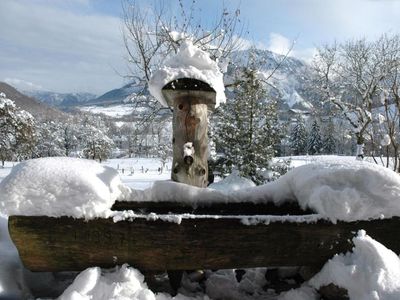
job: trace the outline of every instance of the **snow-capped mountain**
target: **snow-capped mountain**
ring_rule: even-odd
[[[292,109],[297,111],[308,112],[312,111],[316,104],[315,102],[317,98],[312,95],[307,86],[311,71],[307,63],[293,57],[287,57],[283,60],[284,56],[272,52],[267,50],[258,50],[243,50],[235,52],[232,56],[227,72],[224,77],[227,83],[232,80],[234,67],[247,65],[251,54],[254,58],[259,63],[260,69],[260,77],[268,80],[268,83],[277,88],[270,90],[278,100],[280,111],[284,113]],[[75,107],[85,111],[89,111],[93,113],[103,113],[107,115],[120,117],[129,114],[138,115],[142,115],[148,112],[147,98],[149,95],[147,88],[142,83],[136,82],[131,82],[121,87],[111,90],[98,97],[88,93],[72,94],[68,94],[44,92],[30,92],[31,95],[51,105],[69,109]],[[277,70],[270,76],[272,71],[276,69],[279,66]],[[228,99],[231,91],[227,90]]]
[[[267,82],[276,88],[275,92],[272,90],[279,102],[280,109],[284,111],[290,109],[294,109],[304,111],[308,111],[312,110],[315,104],[313,95],[307,90],[307,82],[310,78],[311,72],[310,66],[301,60],[293,57],[285,57],[267,50],[261,50],[257,49],[251,51],[247,50],[237,51],[233,56],[227,75],[228,77],[232,75],[233,66],[244,66],[248,63],[250,54],[258,64],[260,68],[259,73],[260,78],[269,81]]]
[[[111,90],[102,95],[87,102],[86,105],[103,105],[101,106],[108,105],[116,104],[131,103],[130,98],[138,94],[148,95],[148,90],[141,84],[136,82],[132,82],[123,86],[123,87]]]
[[[280,106],[281,110],[295,109],[299,110],[308,111],[312,110],[314,105],[312,101],[313,97],[307,92],[306,83],[310,75],[310,67],[304,62],[298,59],[292,57],[288,57],[282,62],[283,56],[267,50],[254,50],[250,55],[250,50],[243,50],[235,52],[225,77],[228,82],[232,76],[233,66],[243,66],[247,64],[249,55],[255,56],[256,61],[261,61],[260,76],[267,78],[269,83],[276,87],[277,98],[280,99]],[[143,85],[132,82],[120,88],[114,89],[95,99],[88,101],[83,105],[91,105],[106,106],[132,103],[131,99],[139,93],[147,97],[148,91]],[[271,72],[275,69],[279,63],[279,69],[270,77]]]
[[[96,95],[89,93],[61,93],[46,91],[36,90],[38,91],[24,91],[24,93],[39,100],[39,101],[55,107],[70,107],[79,105],[87,102],[91,100],[96,98]]]

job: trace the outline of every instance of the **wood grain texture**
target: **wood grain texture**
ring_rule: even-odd
[[[194,186],[201,187],[206,187],[208,184],[208,138],[207,134],[208,130],[208,112],[214,109],[216,98],[216,93],[207,83],[191,78],[182,78],[168,83],[162,90],[163,95],[169,106],[173,108],[173,157],[171,177],[173,181],[184,183]],[[191,142],[195,151],[192,156],[185,158],[183,151],[184,145]]]
[[[60,218],[42,217],[10,216],[9,221],[9,231],[13,241],[18,248],[21,259],[26,267],[33,271],[61,271],[72,270],[79,271],[91,266],[110,267],[118,264],[127,263],[141,270],[181,270],[204,269],[245,268],[268,266],[321,266],[336,253],[346,252],[352,248],[351,240],[358,230],[363,229],[372,237],[397,253],[400,253],[400,240],[393,238],[399,235],[400,218],[334,224],[323,221],[311,224],[301,223],[275,223],[246,226],[236,219],[184,219],[180,225],[162,221],[148,221],[144,219],[114,223],[111,219],[99,219],[87,221],[65,217]]]
[[[133,210],[142,213],[151,213],[164,214],[173,213],[177,214],[188,213],[199,215],[301,215],[315,213],[309,209],[304,210],[295,202],[285,202],[278,206],[275,205],[272,201],[263,203],[241,202],[227,202],[229,203],[208,202],[191,204],[186,202],[152,202],[146,201],[142,202],[136,201],[116,201],[112,207],[112,210],[118,211],[127,210]]]

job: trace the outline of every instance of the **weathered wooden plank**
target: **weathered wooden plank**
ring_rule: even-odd
[[[158,214],[177,213],[189,213],[199,215],[279,215],[302,215],[315,213],[309,209],[304,210],[295,202],[285,202],[281,205],[277,206],[272,202],[261,203],[243,202],[218,203],[206,202],[193,204],[181,202],[160,202],[116,201],[111,210],[121,211],[122,210],[130,210],[139,211],[143,213],[149,213],[153,212]]]
[[[312,224],[300,223],[282,223],[278,222],[262,225],[245,226],[238,219],[184,219],[180,225],[173,223],[140,219],[115,223],[110,219],[98,219],[86,222],[82,219],[39,217],[11,216],[9,220],[9,231],[25,266],[34,271],[82,270],[91,266],[111,267],[117,264],[127,263],[141,270],[174,270],[240,268],[268,266],[294,266],[301,265],[320,266],[336,253],[344,252],[352,248],[350,241],[358,229],[365,229],[368,234],[397,253],[400,253],[400,240],[392,238],[400,234],[400,218],[333,224],[323,221]]]
[[[181,78],[168,83],[163,87],[162,92],[169,106],[173,108],[173,157],[171,179],[174,181],[180,182],[199,187],[206,187],[208,183],[208,165],[207,161],[208,153],[208,139],[207,135],[208,129],[208,116],[209,108],[213,109],[216,101],[216,92],[206,83],[193,78]]]

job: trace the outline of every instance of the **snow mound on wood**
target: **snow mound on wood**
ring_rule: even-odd
[[[179,183],[168,181],[155,182],[152,188],[144,191],[131,191],[131,201],[151,201],[160,202],[164,201],[189,203],[195,206],[208,203],[246,202],[260,203],[273,202],[277,205],[287,202],[297,202],[304,209],[310,208],[316,212],[320,218],[324,218],[333,222],[342,221],[350,222],[360,220],[388,218],[400,215],[400,176],[391,170],[369,162],[353,160],[349,161],[333,158],[320,162],[297,167],[275,181],[261,186],[252,187],[250,182],[242,179],[234,174],[223,182],[213,185],[206,189],[194,187]]]
[[[337,255],[327,262],[323,268],[309,283],[316,288],[333,283],[338,286],[347,289],[350,299],[355,300],[377,300],[381,299],[390,300],[400,299],[400,259],[395,253],[367,235],[365,231],[361,230],[353,240],[354,245],[353,252],[351,253]]]
[[[234,172],[225,178],[221,181],[214,183],[209,186],[209,188],[220,191],[221,192],[225,194],[228,194],[232,192],[241,190],[247,188],[255,187],[255,183],[249,179],[240,176],[238,171],[234,171]]]
[[[190,40],[186,40],[181,45],[176,55],[170,58],[165,62],[163,67],[156,71],[152,76],[149,82],[149,92],[164,106],[168,106],[166,101],[162,93],[162,88],[168,83],[177,79],[188,78],[196,79],[207,83],[216,91],[216,107],[218,107],[220,103],[224,103],[226,99],[224,92],[223,74],[221,72],[216,62],[211,59],[208,53],[196,47]]]
[[[342,160],[329,159],[324,162],[306,165],[295,168],[274,182],[261,186],[235,193],[234,197],[254,202],[261,202],[271,198],[275,203],[279,204],[285,201],[298,201],[301,207],[313,209],[322,216],[334,222],[339,220],[348,221],[388,218],[395,216],[400,216],[400,175],[386,168],[368,162],[355,160],[346,162]]]
[[[11,172],[0,184],[0,210],[7,215],[44,215],[56,217],[61,216],[83,217],[87,219],[99,216],[104,216],[116,199],[122,196],[125,191],[118,174],[116,170],[102,165],[96,162],[82,159],[56,157],[58,158],[43,158],[25,161],[15,166]]]

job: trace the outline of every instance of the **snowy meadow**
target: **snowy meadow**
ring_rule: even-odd
[[[295,288],[284,291],[272,288],[267,265],[262,268],[244,270],[239,281],[235,270],[205,271],[203,280],[200,282],[185,274],[177,296],[172,296],[166,287],[162,293],[153,292],[144,280],[144,276],[132,266],[122,265],[113,269],[103,269],[94,266],[82,272],[32,273],[22,266],[16,249],[8,236],[7,217],[3,211],[0,221],[1,242],[0,247],[0,299],[32,299],[36,297],[51,298],[61,295],[59,299],[269,299],[320,299],[319,288],[333,283],[347,290],[350,299],[400,299],[400,261],[398,255],[375,240],[362,230],[355,234],[353,241],[354,247],[352,252],[337,255],[327,262],[320,272],[304,281],[300,286],[294,281],[295,275],[302,272],[300,267],[277,269],[280,280]],[[248,181],[236,176],[230,176],[225,181],[214,184],[213,189],[205,190],[183,186],[169,182],[170,163],[166,165],[168,170],[160,170],[161,165],[158,159],[133,158],[129,159],[110,159],[101,165],[91,162],[97,168],[107,168],[120,179],[124,187],[135,192],[128,195],[137,197],[176,198],[178,194],[183,200],[189,192],[192,200],[210,198],[220,198],[226,196],[229,190],[233,190],[239,202],[243,194],[254,202],[261,201],[261,195],[269,195],[278,203],[293,193],[302,207],[310,207],[318,212],[317,218],[329,219],[333,222],[344,220],[382,218],[400,215],[400,207],[397,203],[400,195],[400,180],[397,175],[391,171],[367,162],[355,162],[354,157],[343,157],[327,156],[311,157],[292,157],[293,170],[276,182],[254,188]],[[1,187],[4,196],[14,184],[12,180],[16,178],[25,181],[18,184],[26,187],[25,193],[30,193],[33,188],[38,192],[38,187],[30,186],[29,174],[23,165],[4,181],[15,163],[7,162],[4,168],[0,170]],[[67,172],[61,168],[63,179],[70,186],[71,177],[88,176],[92,172],[88,164],[84,170],[74,170],[72,160]],[[28,214],[36,214],[34,210],[45,210],[47,206],[35,201],[32,207],[27,206]],[[23,201],[15,196],[12,200],[19,203],[18,208],[8,201],[8,209],[23,212]],[[65,206],[63,214],[77,216],[75,208],[82,208],[83,203],[73,203],[76,207],[72,209]],[[43,164],[55,182],[59,179],[46,158]],[[51,190],[52,182],[39,174],[34,180],[40,185],[40,176],[48,180],[46,193]],[[86,207],[86,216],[91,216],[89,212],[95,212],[102,206],[98,205],[93,209]],[[81,187],[89,191],[94,180],[90,180]],[[113,180],[110,176],[106,176],[111,188]],[[339,204],[335,202],[334,196],[342,200]],[[166,285],[166,279],[160,278],[160,282]],[[29,168],[35,168],[34,164],[28,162]],[[46,211],[50,215],[57,211]],[[99,189],[99,185],[94,185],[95,189]],[[363,205],[370,209],[363,210]],[[68,192],[65,187],[63,192]]]

